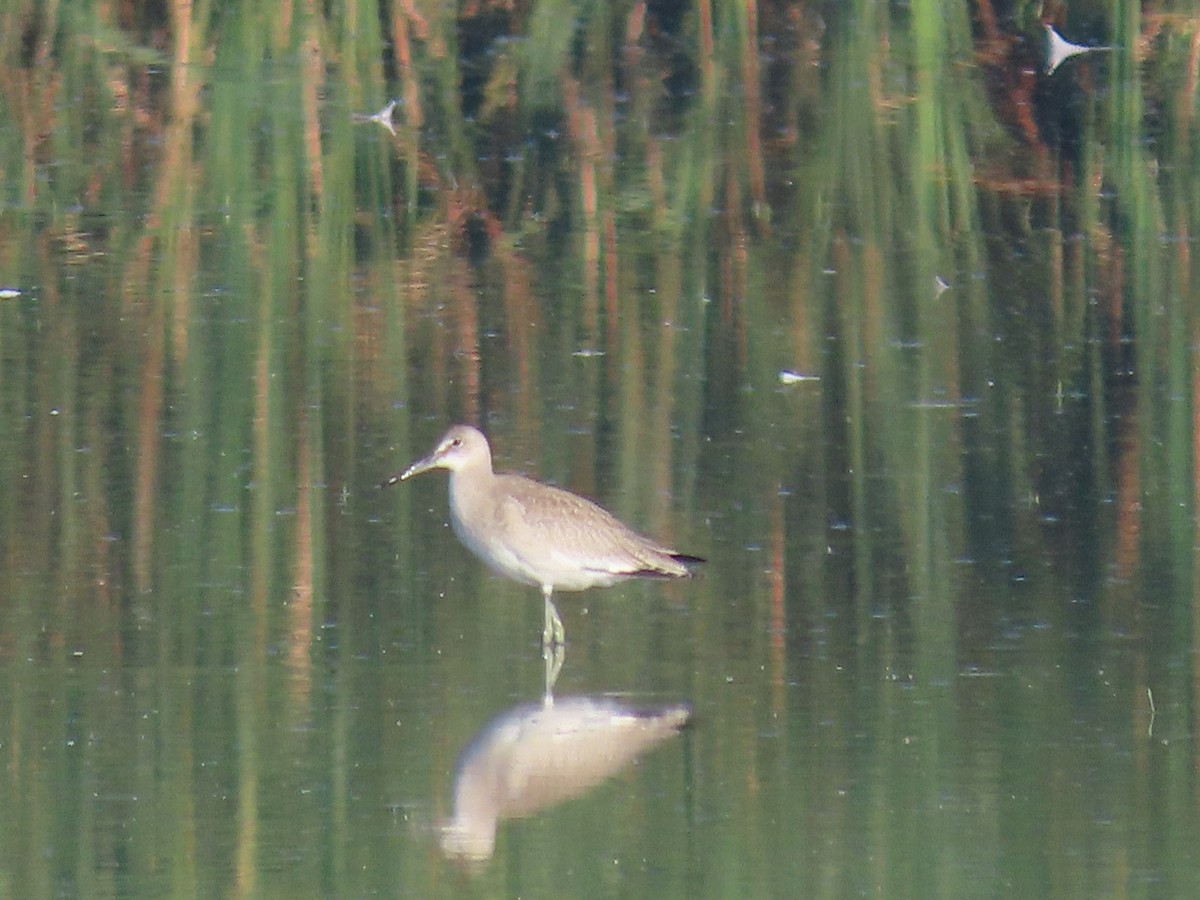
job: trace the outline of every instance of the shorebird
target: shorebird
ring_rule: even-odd
[[[498,474],[493,471],[490,446],[481,431],[467,425],[452,425],[431,453],[383,483],[389,486],[435,468],[449,469],[449,501],[452,526],[460,541],[493,571],[518,582],[539,587],[544,599],[543,654],[565,643],[565,631],[552,597],[554,591],[581,591],[593,587],[604,587],[635,578],[687,578],[703,558],[677,552],[631,529],[597,504],[579,495],[514,474]]]

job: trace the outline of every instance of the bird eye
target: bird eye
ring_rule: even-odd
[[[461,439],[456,437],[451,441],[450,446],[453,447],[460,447],[462,442]]]

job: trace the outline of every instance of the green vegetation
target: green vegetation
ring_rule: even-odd
[[[754,783],[805,796],[846,773],[839,747],[870,770],[874,793],[844,816],[865,822],[881,895],[963,895],[945,855],[922,851],[899,812],[938,805],[942,774],[976,765],[956,743],[976,720],[970,701],[1001,708],[1003,728],[1045,736],[1072,715],[1078,687],[1056,661],[1097,669],[1113,634],[1141,640],[1113,708],[1117,734],[1142,733],[1146,686],[1182,729],[1196,704],[1200,327],[1194,235],[1200,232],[1199,15],[1193,5],[969,3],[646,3],[623,0],[116,3],[0,1],[0,287],[21,292],[0,300],[0,745],[8,762],[0,809],[17,810],[23,831],[0,830],[0,897],[123,893],[123,876],[156,895],[363,894],[410,878],[416,852],[366,877],[350,809],[361,793],[435,790],[454,757],[449,740],[492,713],[498,697],[534,696],[540,668],[521,665],[541,607],[481,581],[451,539],[426,547],[427,494],[373,488],[455,419],[484,423],[507,465],[568,484],[712,564],[695,589],[611,607],[587,599],[596,645],[568,658],[565,679],[590,688],[664,690],[651,676],[676,675],[670,689],[731,712],[696,748],[697,767],[733,774],[729,796],[759,816],[731,846],[691,848],[749,866],[804,815]],[[1031,621],[1045,628],[1013,668],[1046,680],[1037,708],[955,684],[963,667],[997,667],[998,646]],[[1031,819],[1093,816],[1079,784],[1058,810],[1028,770],[1047,767],[1014,740],[990,783],[1028,787]],[[824,897],[864,891],[862,846],[849,840],[792,872]],[[271,828],[287,819],[336,836],[269,886]],[[808,748],[816,721],[842,741],[813,749],[811,780],[759,748],[759,733],[774,729]],[[1037,77],[1043,14],[1074,41],[1115,46]],[[1078,895],[1133,894],[1114,872],[1087,869],[1107,844],[1059,862]],[[1181,838],[1166,848],[1122,847],[1130,867],[1186,868],[1194,847]],[[96,834],[127,820],[135,856],[115,863]],[[631,846],[675,816],[654,801],[629,828]],[[923,839],[979,854],[951,815]],[[291,740],[302,744],[318,791],[274,756]],[[1045,895],[1039,873],[983,859],[1029,895]],[[1132,788],[1122,801],[1177,824],[1187,816]],[[730,871],[729,895],[770,894],[754,871]],[[143,799],[104,805],[95,780],[120,762],[124,773],[101,793]],[[857,679],[843,707],[822,708],[844,672]],[[1005,851],[1035,860],[1046,835],[1033,833]],[[939,688],[917,701],[883,676]],[[209,840],[205,822],[233,815],[237,827]],[[382,771],[348,774],[367,747]],[[658,896],[695,895],[695,885],[669,884]],[[857,745],[869,718],[889,730]],[[390,127],[368,118],[395,98]],[[880,749],[916,735],[902,759]],[[381,807],[373,836],[397,830]]]

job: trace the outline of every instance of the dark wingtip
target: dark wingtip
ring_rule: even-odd
[[[665,566],[649,566],[640,569],[621,572],[622,577],[658,579],[668,579],[687,578],[693,576],[695,567],[708,561],[704,558],[680,553],[670,553],[669,558],[685,567],[686,572],[682,573],[668,570]]]
[[[668,723],[674,731],[678,732],[690,727],[694,719],[694,712],[690,705],[683,703],[668,706],[640,708],[631,710],[632,714],[638,718]]]

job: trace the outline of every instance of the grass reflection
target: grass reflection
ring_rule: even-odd
[[[22,895],[117,893],[453,893],[456,886],[396,813],[440,794],[459,739],[495,711],[537,693],[541,675],[519,599],[467,570],[422,492],[382,498],[371,487],[452,420],[486,423],[515,467],[595,497],[632,523],[714,560],[694,595],[635,591],[562,609],[578,642],[562,678],[575,690],[678,691],[697,708],[684,807],[654,791],[632,810],[601,794],[607,831],[583,808],[531,828],[481,890],[535,893],[572,865],[620,894],[750,895],[802,882],[818,894],[968,895],[997,882],[1042,895],[1137,893],[1143,883],[1195,886],[1188,735],[1195,730],[1197,511],[1195,188],[1196,15],[1188,6],[1044,9],[1068,40],[1116,46],[1039,75],[1032,6],[980,1],[949,12],[937,4],[603,4],[559,1],[522,4],[2,4],[0,12],[0,289],[0,376],[0,746],[4,750],[0,882]],[[395,132],[353,119],[394,99]],[[610,865],[649,846],[663,868]],[[1156,699],[1154,741],[1147,741],[1147,688]]]

